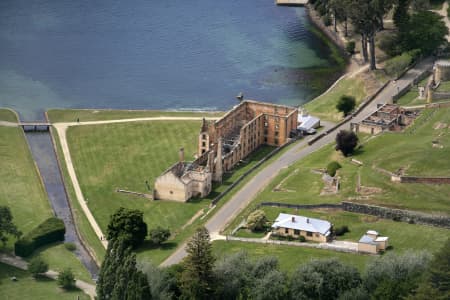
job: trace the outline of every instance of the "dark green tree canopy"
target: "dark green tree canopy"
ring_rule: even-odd
[[[147,235],[147,225],[143,219],[143,212],[138,210],[132,210],[121,207],[111,216],[110,221],[108,225],[107,232],[107,240],[113,240],[122,237],[125,242],[128,242],[134,247],[141,245]]]
[[[187,298],[194,299],[209,299],[214,292],[214,280],[213,271],[212,271],[215,259],[212,253],[212,245],[211,247],[209,232],[205,227],[201,227],[196,231],[191,239],[187,244],[186,251],[188,254],[184,261],[184,266],[185,268],[182,275],[181,282],[183,292]]]
[[[170,236],[170,230],[159,226],[158,227],[151,230],[150,231],[149,235],[150,239],[151,242],[156,245],[160,245],[167,240]]]
[[[0,206],[0,241],[4,244],[2,245],[6,244],[7,240],[8,240],[7,235],[12,235],[18,238],[20,237],[22,233],[18,230],[16,226],[13,222],[13,217],[11,213],[10,208],[6,206]]]
[[[346,116],[354,109],[356,105],[356,101],[355,97],[346,95],[342,95],[344,96],[341,96],[336,106],[336,109],[341,112],[343,112],[344,116]]]
[[[342,152],[344,156],[347,156],[353,152],[358,143],[358,136],[352,131],[345,130],[341,130],[336,136],[336,147],[335,149]]]

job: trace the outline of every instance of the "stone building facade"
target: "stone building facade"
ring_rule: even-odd
[[[211,181],[221,182],[224,172],[230,171],[236,164],[262,145],[281,146],[287,142],[291,134],[297,129],[298,108],[249,100],[244,100],[229,111],[220,119],[213,121],[203,121],[198,138],[198,144],[197,159],[191,163],[184,162],[184,158],[163,173],[155,182],[154,199],[160,199],[180,201],[186,201],[192,197],[205,197],[211,190]]]

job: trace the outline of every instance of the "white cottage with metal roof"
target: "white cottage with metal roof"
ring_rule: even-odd
[[[330,222],[318,219],[310,218],[302,216],[280,213],[275,221],[272,226],[272,233],[282,236],[290,236],[295,238],[299,238],[300,236],[304,236],[306,240],[314,241],[319,242],[328,242],[331,238],[331,233],[332,225]]]

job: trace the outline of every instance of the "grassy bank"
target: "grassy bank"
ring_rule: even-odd
[[[89,297],[81,291],[79,290],[66,291],[58,287],[56,281],[46,278],[34,279],[28,272],[0,263],[0,276],[1,298],[11,300],[36,299],[49,300],[56,299],[61,300],[66,299],[70,300],[75,299],[89,299]],[[11,279],[14,275],[17,279],[17,281],[12,281]]]
[[[52,211],[45,191],[42,185],[33,159],[30,152],[22,130],[17,127],[4,127],[0,126],[0,179],[0,205],[5,205],[10,207],[13,216],[13,220],[20,230],[25,234],[52,215]],[[10,238],[6,246],[6,251],[12,251],[13,247],[14,239]]]
[[[312,101],[303,106],[312,114],[324,120],[335,122],[339,122],[343,117],[341,112],[337,111],[336,106],[341,96],[346,95],[350,95],[355,97],[357,105],[359,105],[367,95],[364,85],[364,81],[359,77],[353,78],[346,78],[340,81],[336,84],[334,88],[327,93],[323,94]]]
[[[50,122],[76,122],[78,118],[81,121],[94,121],[105,120],[124,119],[137,118],[169,116],[172,117],[214,117],[221,116],[224,112],[201,112],[179,111],[167,111],[145,110],[103,110],[81,109],[52,109],[47,112]]]
[[[8,109],[6,109],[0,108],[0,121],[15,122],[17,122],[17,116],[12,110]]]

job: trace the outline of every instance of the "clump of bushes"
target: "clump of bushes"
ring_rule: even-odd
[[[75,284],[75,278],[71,270],[72,269],[66,269],[59,273],[57,280],[58,285],[67,290],[74,288]]]
[[[347,225],[343,225],[343,226],[338,227],[334,229],[334,232],[336,236],[341,236],[350,231],[349,230],[349,229]]]
[[[65,243],[64,245],[67,250],[71,251],[75,251],[77,247],[75,247],[77,246],[73,243],[67,242],[69,243]]]
[[[38,256],[37,256],[32,259],[31,260],[28,266],[28,270],[32,275],[35,278],[44,273],[48,271],[48,265],[42,257]]]
[[[348,53],[350,54],[354,54],[355,52],[355,41],[348,41],[346,44],[345,48]]]
[[[343,167],[336,161],[332,161],[327,165],[327,169],[326,170],[327,174],[333,177],[335,176],[337,170]]]
[[[306,242],[306,238],[303,236],[299,236],[299,241],[302,242]]]
[[[251,230],[252,231],[261,231],[265,228],[267,221],[267,219],[264,211],[260,210],[256,210],[250,214],[247,219],[247,228]]]
[[[34,229],[20,239],[15,243],[15,254],[19,256],[26,257],[32,254],[34,250],[44,245],[55,242],[64,240],[65,231],[65,227],[63,221],[55,217],[51,217],[39,225]]]

